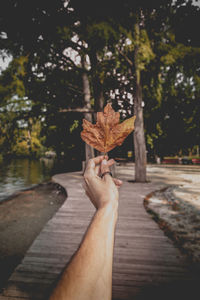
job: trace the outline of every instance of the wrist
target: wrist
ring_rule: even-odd
[[[103,212],[104,215],[109,215],[110,217],[113,216],[116,220],[118,216],[118,203],[116,200],[116,203],[110,203],[112,202],[106,203],[105,203],[101,206],[98,208],[97,207],[97,212]]]

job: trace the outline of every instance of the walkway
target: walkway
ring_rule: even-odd
[[[113,281],[113,299],[117,300],[148,299],[183,299],[196,299],[195,284],[185,259],[158,227],[157,225],[146,212],[143,205],[143,201],[145,196],[156,189],[164,183],[159,178],[160,182],[141,184],[125,181],[120,192],[120,197],[119,216],[116,233],[114,256]],[[77,248],[90,221],[94,213],[94,209],[83,192],[82,185],[82,177],[80,171],[75,173],[61,174],[54,176],[53,180],[65,187],[67,189],[68,199],[50,221],[46,225],[28,251],[24,259],[9,279],[8,284],[0,296],[0,300],[33,300],[46,299],[53,283],[56,279]],[[129,170],[121,166],[118,170],[121,178],[126,179],[130,179]],[[176,292],[179,293],[177,298]]]

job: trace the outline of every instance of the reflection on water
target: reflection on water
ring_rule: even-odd
[[[48,166],[43,162],[39,160],[23,159],[13,159],[0,165],[0,201],[15,192],[15,191],[29,187],[49,179],[51,171],[52,166]]]
[[[0,201],[9,196],[15,192],[32,186],[39,183],[49,180],[53,174],[77,170],[80,168],[76,165],[74,169],[69,165],[69,161],[67,162],[62,162],[58,163],[52,159],[42,159],[38,160],[30,159],[13,159],[0,165]]]

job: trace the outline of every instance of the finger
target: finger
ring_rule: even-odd
[[[84,189],[87,196],[91,199],[92,199],[92,195],[89,189],[88,190],[88,185],[84,182],[83,181],[82,186]]]
[[[104,159],[101,163],[100,167],[101,171],[102,174],[106,172],[109,172],[110,171],[108,161]]]
[[[97,157],[96,157],[92,159],[89,160],[87,165],[86,168],[84,175],[84,177],[92,177],[96,175],[95,173],[95,169],[96,165],[100,164],[101,162],[104,158],[104,156],[99,156]]]
[[[89,168],[93,168],[97,165],[101,163],[104,158],[104,156],[96,156],[98,157],[93,158],[88,161],[88,163],[87,167]]]
[[[95,170],[95,174],[98,176],[102,175],[101,174],[101,170],[100,165],[96,165]],[[116,162],[112,159],[111,159],[107,161],[109,167],[110,167]]]
[[[103,155],[104,159],[108,161],[108,155]]]
[[[98,176],[100,176],[100,165],[96,165],[95,170],[95,174]]]
[[[110,172],[109,165],[107,161],[107,160],[104,159],[101,164],[101,174],[104,174],[106,172]],[[110,174],[105,174],[103,177],[103,178],[105,181],[110,180],[112,180],[112,176],[111,178]]]
[[[112,159],[108,160],[107,162],[107,160],[103,160],[100,166],[100,170],[101,174],[102,174],[106,172],[110,172],[110,167],[116,162]]]
[[[100,164],[98,164],[97,166],[96,164],[95,171],[96,175],[100,176],[101,175],[101,171]],[[108,163],[110,166],[114,164],[114,160],[113,159],[109,160],[108,161],[108,157],[109,156],[105,155],[102,157],[109,162]]]
[[[109,159],[111,160],[107,160],[109,161],[107,162],[109,167],[111,167],[114,163],[115,165],[115,160],[113,159]]]
[[[113,178],[113,181],[117,187],[119,187],[124,183],[122,181],[116,178]]]

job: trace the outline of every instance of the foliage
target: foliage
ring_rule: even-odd
[[[41,123],[37,121],[35,123],[33,119],[29,119],[28,126],[28,128],[18,129],[18,137],[17,137],[15,145],[13,145],[12,151],[15,156],[25,156],[29,157],[33,156],[35,157],[39,156],[45,152],[45,148],[44,147],[41,143],[42,140],[40,136],[41,127]]]
[[[0,16],[1,33],[0,38],[0,49],[12,54],[13,60],[7,69],[0,75],[0,147],[3,152],[29,155],[40,152],[43,146],[54,149],[59,156],[63,152],[67,155],[72,155],[83,147],[80,137],[82,114],[64,111],[68,109],[83,108],[84,104],[82,84],[82,72],[86,71],[90,82],[92,107],[97,110],[101,109],[105,102],[112,99],[114,109],[120,111],[122,119],[133,114],[133,103],[135,95],[135,82],[136,76],[135,51],[138,47],[137,64],[140,75],[144,108],[145,133],[149,155],[175,155],[181,150],[186,153],[188,149],[200,144],[200,125],[199,121],[200,105],[200,65],[200,42],[197,30],[199,22],[200,10],[192,5],[191,1],[182,0],[176,1],[165,0],[153,1],[132,1],[128,0],[112,1],[72,0],[67,4],[65,0],[46,1],[21,1],[3,0]],[[28,128],[29,120],[36,120],[41,129],[37,131],[32,124],[32,143],[30,148],[27,143]],[[83,66],[81,58],[86,56],[87,66]],[[139,22],[139,34],[135,25]]]

